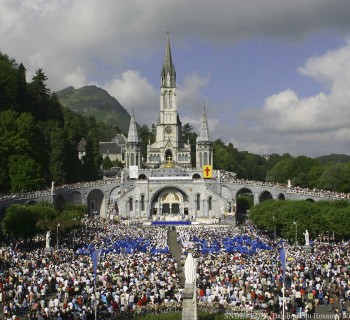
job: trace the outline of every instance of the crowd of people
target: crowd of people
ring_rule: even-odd
[[[282,273],[282,266],[278,250],[281,245],[281,241],[275,241],[251,228],[240,229],[229,227],[224,228],[210,227],[195,228],[191,226],[183,226],[177,228],[178,241],[182,244],[182,261],[184,262],[189,251],[197,260],[197,279],[199,305],[211,308],[239,311],[254,312],[261,312],[268,315],[280,315],[282,311]],[[345,315],[347,311],[346,302],[350,300],[350,242],[335,243],[326,239],[322,241],[318,240],[313,241],[312,253],[306,255],[303,246],[289,248],[286,266],[285,283],[285,312],[292,316],[301,318],[301,315],[313,316],[317,305],[326,305],[329,311]]]
[[[274,240],[250,227],[239,228],[228,225],[176,226],[177,240],[182,249],[181,261],[176,261],[168,246],[169,227],[150,227],[128,226],[108,220],[91,220],[76,233],[61,240],[58,249],[45,250],[45,236],[30,243],[15,244],[11,239],[5,240],[0,248],[0,302],[5,320],[12,320],[22,313],[28,319],[93,319],[96,312],[101,316],[134,314],[146,309],[155,311],[170,307],[181,308],[183,286],[179,273],[189,252],[195,257],[197,266],[197,299],[199,308],[214,312],[252,312],[265,315],[280,314],[282,309],[282,269],[278,249],[281,245],[280,240]],[[318,305],[326,305],[332,313],[344,311],[350,298],[350,242],[335,243],[329,239],[313,239],[311,253],[306,255],[303,246],[289,247],[285,278],[285,313],[296,316],[307,313],[312,315]],[[101,248],[100,262],[95,270],[91,254]]]
[[[93,319],[95,311],[102,315],[119,315],[136,312],[151,305],[159,307],[178,304],[180,300],[181,288],[177,271],[177,263],[169,251],[167,243],[167,230],[163,228],[154,228],[144,229],[137,227],[129,227],[107,221],[97,221],[91,220],[88,225],[87,233],[85,227],[77,234],[74,240],[68,238],[64,241],[60,241],[59,251],[45,252],[43,238],[30,246],[22,244],[15,247],[13,243],[2,246],[0,252],[1,261],[0,280],[0,301],[5,319],[10,320],[25,312],[27,319]],[[100,262],[96,271],[96,283],[91,253],[98,248],[102,249]]]

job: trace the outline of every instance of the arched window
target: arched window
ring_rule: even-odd
[[[208,156],[207,152],[204,152],[203,159],[203,164],[206,165],[208,164]]]
[[[197,200],[197,211],[199,211],[201,206],[200,204],[201,198],[200,200],[200,196],[198,193],[196,198]]]
[[[165,92],[163,96],[163,108],[165,109],[169,108],[168,107],[167,101],[168,103],[167,98],[167,92]]]
[[[133,210],[133,198],[130,198],[129,201],[129,211],[132,212]]]
[[[208,202],[208,209],[211,210],[212,210],[212,197],[209,197]]]
[[[172,109],[172,93],[170,90],[169,95],[169,109]]]

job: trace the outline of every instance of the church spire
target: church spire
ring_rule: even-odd
[[[210,137],[208,124],[207,119],[205,107],[204,106],[204,110],[202,120],[202,126],[201,128],[199,140],[202,141],[210,141]]]
[[[128,143],[139,143],[138,135],[137,130],[134,114],[134,110],[132,108],[132,113],[130,121],[128,136]]]
[[[169,32],[167,32],[167,40],[165,54],[164,60],[161,72],[161,87],[171,88],[175,88],[176,86],[176,73],[174,65],[172,59],[170,44],[169,36]]]

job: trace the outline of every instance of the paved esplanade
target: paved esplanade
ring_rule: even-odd
[[[176,260],[177,264],[177,271],[181,282],[181,286],[184,287],[185,283],[185,279],[183,269],[182,271],[181,258],[182,250],[181,246],[182,245],[177,242],[177,238],[176,231],[172,229],[168,233],[168,242],[169,250]]]

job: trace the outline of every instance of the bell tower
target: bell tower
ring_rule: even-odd
[[[179,118],[177,107],[176,80],[176,72],[172,56],[169,35],[169,31],[166,34],[166,41],[165,54],[160,76],[160,112],[158,121],[156,127],[156,141],[152,145],[148,143],[147,150],[147,166],[153,167],[170,160],[184,166],[190,166],[191,162],[190,155],[190,146],[182,142],[182,124]]]

